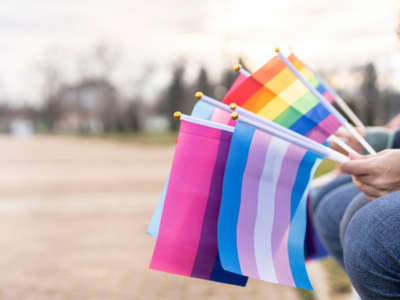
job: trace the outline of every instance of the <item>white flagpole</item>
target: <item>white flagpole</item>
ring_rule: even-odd
[[[286,134],[291,135],[295,138],[305,140],[303,141],[314,143],[312,144],[320,145],[320,144],[306,137],[284,127],[278,124],[266,119],[259,116],[247,110],[240,107],[233,103],[229,106],[204,94],[198,91],[195,95],[197,99],[216,107],[227,112],[231,112],[235,110],[243,116],[247,117],[255,122],[263,124],[264,126],[268,126],[273,128],[276,130],[281,130]]]
[[[333,135],[332,135],[328,138],[328,142],[333,142],[340,146],[343,149],[349,153],[358,154],[360,154],[348,145],[341,139]],[[234,68],[235,71],[240,73],[247,77],[251,76],[251,73],[243,68],[240,64],[236,64]],[[240,109],[240,113],[246,113],[244,112],[248,110],[243,110],[242,108],[238,108]],[[261,119],[265,120],[265,119],[258,116],[258,115],[254,115]]]
[[[294,138],[302,140],[308,143],[311,143],[317,147],[320,145],[319,143],[293,131],[282,126],[269,120],[265,119],[254,113],[238,106],[234,103],[231,103],[229,106],[206,95],[198,91],[195,95],[196,99],[203,101],[220,109],[229,112],[234,111],[238,112],[242,116],[246,117],[249,119],[254,120],[254,122],[258,122],[266,126],[272,127],[276,130],[282,131],[286,134],[293,136]],[[342,141],[338,139],[333,142],[335,142],[345,150],[349,153],[359,154]]]
[[[285,56],[280,52],[279,48],[276,48],[275,50],[279,56],[286,65],[295,75],[310,91],[313,95],[319,99],[321,103],[330,113],[336,117],[339,121],[354,138],[371,154],[376,154],[376,152],[358,132],[354,128],[321,94],[303,77]]]
[[[332,135],[327,139],[328,143],[335,143],[341,147],[343,149],[349,153],[356,154],[354,155],[359,155],[360,153],[356,151],[348,145],[341,139],[338,137],[334,135]]]
[[[321,76],[307,65],[305,64],[306,67],[313,72],[317,79],[325,86],[329,93],[333,96],[335,101],[347,116],[354,124],[357,128],[358,127],[364,131],[366,130],[366,128],[362,122],[352,110],[344,100]]]
[[[276,128],[280,127],[280,130],[284,129],[284,131],[288,130],[288,133],[296,137],[297,138],[304,139],[308,142],[311,142],[320,145],[320,144],[306,137],[286,128],[282,126],[272,122],[257,115],[256,114],[252,115],[253,113],[247,110],[240,107],[236,107],[231,105],[231,109],[235,107],[235,110],[241,115],[246,115],[251,118],[257,119],[257,120],[263,122],[261,123],[266,123],[265,121],[271,122],[270,126]],[[342,148],[349,153],[359,155],[359,153],[349,146],[343,141],[339,138],[335,137],[333,135],[328,138],[328,142],[334,142],[336,143]]]
[[[321,144],[315,145],[309,142],[294,138],[294,137],[283,132],[275,129],[271,127],[265,126],[259,123],[257,123],[245,117],[239,116],[238,112],[233,112],[231,115],[234,120],[238,119],[242,122],[247,124],[272,135],[286,141],[287,142],[293,144],[327,158],[335,161],[341,163],[345,162],[349,160],[349,158],[342,154],[332,149]]]
[[[182,120],[186,121],[205,126],[226,131],[233,133],[234,131],[234,127],[219,123],[194,117],[183,114],[178,111],[173,114],[174,118],[178,120]]]
[[[241,72],[240,73],[247,77],[250,77],[251,75],[251,73],[245,69],[239,64],[237,64],[234,66],[234,70],[237,72]]]

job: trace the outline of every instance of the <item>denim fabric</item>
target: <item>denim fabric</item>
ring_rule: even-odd
[[[400,299],[400,191],[398,191],[376,199],[371,201],[356,212],[350,221],[346,230],[343,243],[345,269],[358,293],[362,299]]]
[[[365,197],[363,193],[360,193],[355,197],[353,199],[347,207],[344,215],[340,223],[340,239],[342,246],[344,242],[345,231],[346,232],[348,225],[350,221],[356,212],[362,207],[368,203],[368,199]]]
[[[351,182],[351,176],[344,176],[336,179],[323,188],[321,190],[311,201],[312,218],[314,225],[319,236],[326,249],[339,264],[344,268],[343,259],[343,252],[340,237],[340,224],[347,207],[355,196],[360,193]]]
[[[340,265],[344,267],[358,293],[362,299],[400,299],[400,192],[395,192],[380,198],[370,201],[354,187],[349,176],[341,176],[322,188],[311,200],[310,210],[312,214],[312,220],[321,239],[327,249]]]
[[[331,191],[332,191],[337,187],[346,183],[348,183],[352,182],[352,180],[351,176],[347,175],[343,175],[343,176],[338,177],[327,184],[318,189],[315,193],[316,194],[312,194],[311,201],[310,209],[311,215],[313,215],[317,207],[321,201],[324,196]]]

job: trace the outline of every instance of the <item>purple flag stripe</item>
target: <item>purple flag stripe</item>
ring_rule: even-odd
[[[232,133],[222,131],[217,156],[216,162],[213,173],[212,178],[207,205],[204,217],[204,222],[202,228],[199,245],[191,276],[194,277],[206,279],[210,279],[217,257],[217,224],[222,192],[222,187],[226,161],[228,154]]]

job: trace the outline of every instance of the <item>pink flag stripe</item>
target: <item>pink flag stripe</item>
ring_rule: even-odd
[[[236,121],[231,118],[231,114],[229,112],[222,110],[218,108],[215,108],[214,112],[211,118],[211,121],[224,124],[231,126],[235,126],[236,122]]]
[[[246,168],[243,176],[242,187],[242,200],[240,208],[238,220],[237,239],[238,254],[242,273],[250,277],[259,278],[255,254],[255,247],[254,234],[258,202],[258,194],[260,179],[262,175],[266,154],[271,137],[271,136],[258,130],[254,134],[250,148]]]
[[[277,278],[280,283],[291,286],[295,286],[289,261],[288,248],[288,238],[290,225],[291,195],[299,165],[306,151],[294,145],[290,145],[287,150],[282,165],[280,175],[277,183],[275,203],[274,223],[271,240],[273,260]]]
[[[334,103],[335,101],[335,100],[331,94],[327,91],[323,94],[323,95],[326,100],[331,103]]]
[[[203,221],[209,195],[210,186],[217,156],[221,130],[199,125],[181,120],[181,128],[169,180],[164,209],[162,214],[160,228],[150,267],[152,269],[189,276],[191,275],[196,257],[202,230]],[[188,165],[188,161],[193,162]]]
[[[321,143],[325,141],[332,133],[336,132],[339,127],[341,127],[341,125],[337,119],[332,115],[330,115],[318,124],[320,125],[318,126],[313,128],[306,136],[311,139]]]

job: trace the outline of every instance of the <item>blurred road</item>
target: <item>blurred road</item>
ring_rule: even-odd
[[[280,299],[298,299],[297,293],[292,289],[255,280],[250,280],[247,288],[236,287],[147,270],[155,241],[144,233],[159,196],[172,159],[172,147],[146,146],[93,139],[57,137],[37,137],[30,139],[19,139],[0,136],[0,249],[0,299],[61,299],[108,299],[207,299]],[[320,285],[323,280],[317,266],[311,266],[318,271],[312,271],[315,283]]]

